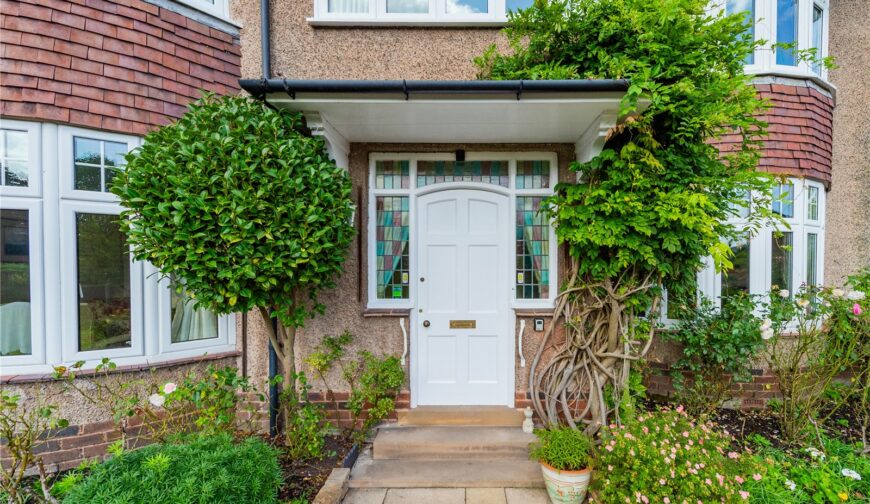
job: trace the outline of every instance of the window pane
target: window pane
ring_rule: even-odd
[[[817,187],[811,186],[808,187],[807,204],[808,204],[807,211],[807,219],[812,220],[818,220],[819,192]]]
[[[171,285],[171,342],[175,343],[218,338],[218,316],[207,309],[195,309],[195,301],[185,290],[181,293],[176,292],[177,282],[173,281]]]
[[[328,0],[328,11],[331,13],[368,13],[369,9],[369,0]]]
[[[433,184],[452,182],[480,182],[509,187],[509,170],[507,161],[468,161],[464,162],[446,161],[418,161],[417,168],[417,187],[422,187]]]
[[[127,348],[131,346],[131,300],[129,251],[118,223],[118,215],[76,213],[76,243],[79,303],[79,350],[84,351],[118,348]]]
[[[684,319],[687,311],[692,308],[696,307],[698,302],[697,283],[694,281],[687,292],[679,293],[666,289],[665,295],[667,302],[666,318],[672,320],[679,320]]]
[[[528,8],[534,4],[534,0],[506,0],[506,9],[509,11],[516,11]]]
[[[774,188],[772,207],[773,212],[778,214],[785,218],[790,218],[794,217],[794,186],[790,183],[782,184]]]
[[[102,165],[102,160],[100,142],[98,140],[75,137],[74,140],[74,158],[76,163],[85,163],[97,165]]]
[[[771,277],[771,289],[786,289],[793,294],[792,276],[793,254],[792,246],[793,244],[793,234],[790,232],[785,232],[780,236],[772,235]]]
[[[74,183],[75,190],[101,191],[101,168],[98,166],[93,166],[77,164],[75,166]]]
[[[545,299],[549,297],[549,282],[550,262],[549,249],[549,224],[545,216],[540,210],[545,197],[539,196],[519,196],[516,201],[516,298],[521,299]]]
[[[429,13],[429,0],[386,0],[386,13]]]
[[[376,197],[376,223],[377,299],[409,299],[409,198],[405,196],[398,197]]]
[[[550,165],[549,161],[517,161],[516,186],[517,189],[534,189],[549,188]]]
[[[738,13],[745,13],[747,27],[746,32],[753,41],[755,37],[755,0],[727,0],[726,7],[727,14],[732,15]],[[747,57],[745,64],[754,64],[754,54],[750,53]]]
[[[814,233],[808,233],[807,238],[807,267],[806,284],[811,287],[817,285],[817,268],[818,236]]]
[[[446,12],[449,14],[471,14],[488,13],[488,0],[446,0]]]
[[[2,166],[2,185],[24,187],[28,186],[28,133],[24,131],[7,130],[0,130],[0,166]]]
[[[739,199],[743,200],[739,203],[735,203],[731,205],[731,211],[732,213],[730,217],[732,219],[745,219],[749,217],[751,204],[751,198],[749,192],[745,190]]]
[[[120,167],[126,165],[125,157],[128,151],[127,144],[115,142],[105,142],[105,166],[115,166]]]
[[[409,165],[409,161],[376,161],[375,166],[375,188],[380,189],[406,189],[410,187]]]
[[[816,57],[819,58],[823,57],[822,50],[823,22],[823,10],[815,4],[813,10],[812,35],[812,47],[816,49]],[[821,74],[821,66],[819,62],[814,62],[811,67],[816,74]]]
[[[27,210],[13,210],[1,209],[0,214],[0,356],[17,355],[29,355],[31,351],[30,273],[29,238],[29,218]]]
[[[776,31],[777,35],[776,42],[779,44],[791,44],[797,41],[797,0],[777,0],[777,24]],[[790,49],[776,48],[776,64],[783,65],[796,66],[796,57],[794,49]]]
[[[722,297],[726,297],[734,295],[741,292],[749,294],[750,265],[750,243],[747,237],[730,242],[730,247],[734,255],[732,256],[733,269],[722,273]]]

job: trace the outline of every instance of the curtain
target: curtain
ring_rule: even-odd
[[[369,0],[328,0],[328,11],[331,13],[367,13],[369,9]]]
[[[207,310],[194,308],[195,303],[192,298],[185,296],[178,296],[175,301],[174,311],[171,323],[171,334],[173,344],[182,342],[215,338],[218,336],[217,319],[215,314]]]
[[[31,352],[31,327],[30,302],[19,301],[0,305],[0,355],[29,355]]]

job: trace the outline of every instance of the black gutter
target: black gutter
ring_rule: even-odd
[[[243,79],[239,81],[242,88],[252,95],[261,97],[267,94],[283,92],[293,97],[298,93],[360,93],[401,94],[408,98],[410,94],[418,93],[441,94],[507,93],[516,94],[518,99],[525,93],[617,92],[627,92],[630,82],[624,79],[550,80],[506,80],[502,81],[484,80],[470,80],[466,81],[448,80],[439,81],[429,80],[304,80],[270,79]]]

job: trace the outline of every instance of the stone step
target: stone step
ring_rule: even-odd
[[[463,426],[501,426],[508,427],[513,426],[520,427],[524,419],[524,415],[522,411],[504,406],[421,406],[416,408],[397,411],[398,425]]]
[[[427,460],[373,460],[368,449],[357,461],[346,484],[351,488],[544,488],[544,482],[539,464],[535,461],[512,459],[479,459]]]
[[[448,426],[399,426],[380,428],[373,444],[373,456],[374,460],[415,459],[438,460],[443,459],[528,459],[528,445],[535,439],[535,435],[525,433],[518,427],[470,427]]]

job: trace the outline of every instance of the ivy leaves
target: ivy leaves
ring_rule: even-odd
[[[248,98],[203,96],[179,121],[148,134],[142,147],[128,155],[126,171],[116,179],[113,190],[125,208],[121,221],[136,259],[150,261],[164,275],[173,275],[195,298],[199,305],[219,313],[246,311],[259,306],[275,308],[284,325],[301,326],[304,320],[320,310],[317,291],[331,287],[342,268],[346,250],[353,238],[351,184],[345,171],[337,167],[327,156],[322,139],[303,135],[301,115],[272,110]]]

